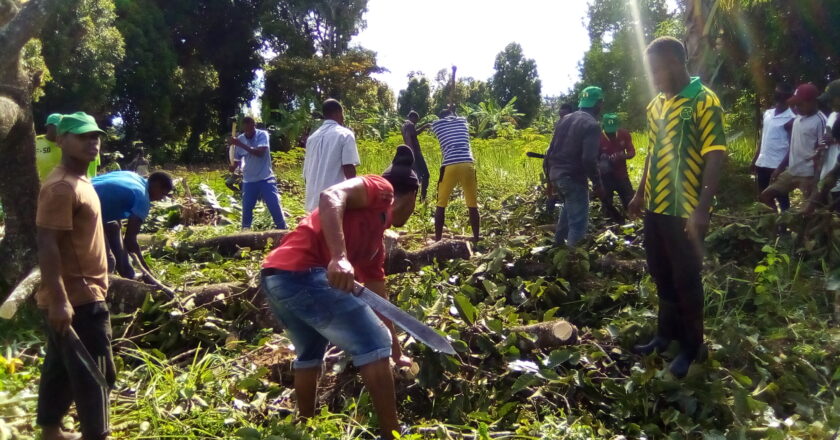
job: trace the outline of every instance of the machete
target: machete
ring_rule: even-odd
[[[93,358],[83,344],[72,326],[69,326],[64,338],[79,359],[83,365],[93,377],[100,386],[104,388],[109,388],[105,377],[96,364]]]
[[[356,283],[352,293],[368,305],[375,311],[387,318],[418,340],[435,350],[446,354],[455,355],[455,351],[449,342],[435,331],[404,311],[394,305],[384,298],[358,283]]]

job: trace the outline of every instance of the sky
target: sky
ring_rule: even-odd
[[[396,95],[407,86],[409,71],[422,71],[432,82],[438,70],[457,65],[457,76],[486,80],[492,76],[495,56],[511,42],[518,42],[523,48],[525,57],[535,59],[544,97],[566,93],[578,79],[578,65],[589,45],[588,34],[583,22],[587,9],[587,0],[368,0],[367,27],[351,42],[377,52],[378,64],[390,71],[374,76],[389,85]]]

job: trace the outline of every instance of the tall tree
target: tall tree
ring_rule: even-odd
[[[309,56],[313,55],[334,56],[342,54],[348,50],[351,39],[366,26],[363,16],[367,9],[367,0],[266,0],[262,7],[262,30],[268,44],[276,53],[292,56]]]
[[[541,82],[538,76],[536,62],[532,59],[525,58],[520,44],[514,42],[507,45],[504,50],[497,55],[494,66],[495,72],[490,82],[492,93],[500,105],[504,105],[516,96],[517,100],[513,103],[517,111],[523,114],[520,125],[527,128],[536,116],[539,108],[541,97]]]
[[[45,84],[44,96],[35,106],[36,120],[42,121],[48,113],[83,110],[102,120],[111,112],[111,103],[116,81],[115,71],[125,54],[123,37],[115,25],[117,17],[113,0],[83,0],[76,2],[61,2],[57,13],[46,23],[40,36],[43,56],[53,79]]]
[[[428,79],[420,73],[411,72],[408,77],[409,80],[406,89],[400,91],[398,99],[398,112],[401,116],[406,117],[410,111],[414,110],[422,116],[428,115],[431,105],[431,88]]]
[[[12,0],[0,0],[0,155],[4,158],[0,163],[0,200],[5,212],[5,234],[0,244],[0,254],[4,262],[0,266],[0,297],[5,298],[12,286],[16,283],[36,264],[35,219],[38,185],[34,149],[34,130],[31,95],[40,77],[38,72],[26,71],[22,62],[22,51],[27,42],[38,35],[43,26],[59,5],[60,0],[31,0],[22,4]]]
[[[574,88],[575,95],[587,85],[597,85],[604,90],[606,111],[621,113],[625,125],[634,128],[644,127],[644,109],[652,97],[643,64],[645,44],[661,34],[669,34],[681,38],[682,29],[675,25],[675,20],[668,8],[665,0],[640,0],[638,5],[641,13],[641,22],[635,21],[629,2],[622,0],[596,0],[590,4],[588,12],[588,28],[591,44],[580,65],[581,80]],[[642,41],[641,47],[638,38],[640,32]]]

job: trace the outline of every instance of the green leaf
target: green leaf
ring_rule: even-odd
[[[460,316],[470,325],[474,324],[476,316],[476,311],[475,307],[471,304],[470,300],[464,295],[460,294],[456,294],[454,297],[454,302]]]

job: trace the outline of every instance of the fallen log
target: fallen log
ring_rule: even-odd
[[[550,321],[530,325],[514,327],[510,329],[513,332],[520,332],[527,333],[536,337],[536,339],[533,344],[537,349],[550,349],[562,346],[574,344],[577,340],[578,330],[574,325],[562,319]],[[528,341],[523,345],[530,345],[530,341]],[[533,348],[531,347],[522,347],[525,348]]]
[[[455,259],[468,259],[472,257],[472,249],[469,242],[460,240],[444,240],[415,251],[407,251],[398,244],[399,234],[391,232],[385,235],[386,259],[385,268],[386,274],[400,273],[420,268],[432,264],[436,261],[445,261]],[[256,249],[264,249],[277,244],[289,232],[285,230],[271,230],[260,232],[246,232],[200,240],[180,243],[177,247],[176,258],[180,260],[195,259],[197,251],[201,249],[211,249],[226,257],[235,257],[243,248]]]

